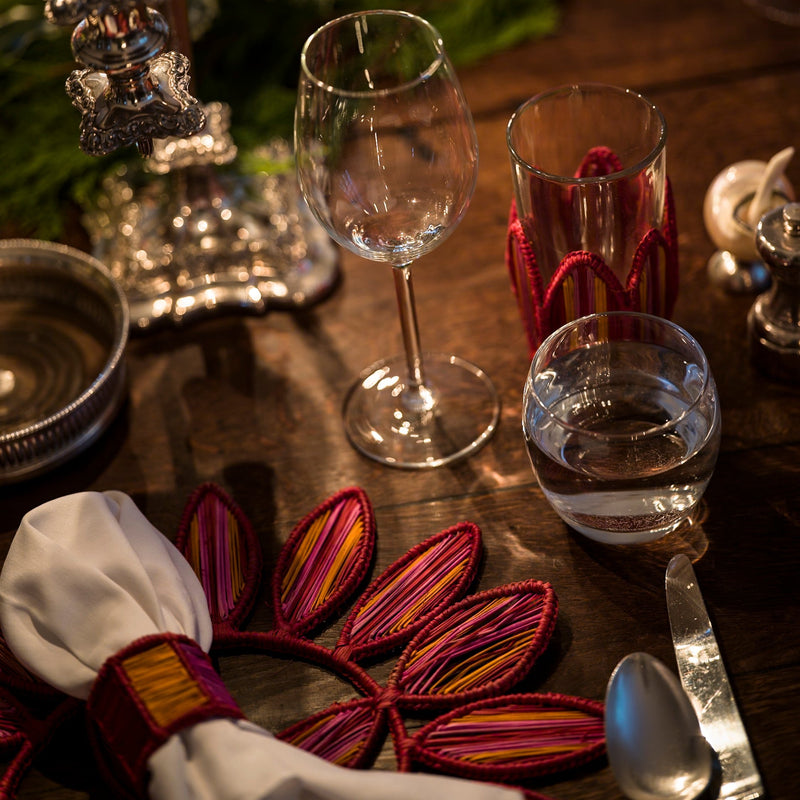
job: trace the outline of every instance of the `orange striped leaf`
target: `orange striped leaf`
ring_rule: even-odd
[[[299,633],[308,631],[335,613],[349,600],[369,569],[375,542],[374,514],[366,494],[358,486],[340,491],[322,503],[296,526],[282,549],[273,577],[272,588],[276,624],[281,629]]]
[[[411,745],[411,760],[439,771],[480,780],[515,781],[571,769],[600,757],[605,751],[603,703],[589,699],[555,694],[519,694],[485,699],[447,713],[418,731]]]
[[[385,712],[378,710],[371,699],[360,699],[341,704],[337,703],[280,733],[277,738],[343,767],[359,768],[371,765],[377,747],[381,744],[386,733]]]
[[[467,598],[440,613],[419,632],[404,650],[390,680],[402,694],[401,703],[418,707],[441,707],[483,698],[490,694],[504,691],[527,674],[534,662],[549,643],[557,613],[557,597],[549,584],[531,580],[485,591]]]
[[[474,577],[481,553],[480,531],[476,525],[465,522],[438,533],[414,548],[393,564],[369,586],[349,616],[342,631],[337,647],[347,649],[352,660],[383,652],[406,642],[436,614],[444,607],[462,597]]]
[[[260,578],[262,566],[261,550],[249,521],[236,503],[218,485],[207,483],[200,486],[189,499],[180,524],[175,544],[195,571],[205,592],[215,632],[238,629],[251,609]]]

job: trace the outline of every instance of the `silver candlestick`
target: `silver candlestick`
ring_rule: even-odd
[[[66,88],[82,115],[80,147],[95,156],[132,143],[148,158],[138,163],[125,165],[106,178],[97,206],[86,210],[85,221],[97,255],[122,284],[130,304],[132,329],[144,332],[166,323],[177,324],[229,310],[262,313],[272,308],[293,309],[309,305],[330,294],[338,279],[338,262],[335,248],[307,208],[297,185],[290,146],[277,139],[253,155],[260,166],[249,171],[237,170],[238,151],[229,133],[230,110],[222,103],[200,104],[188,93],[190,44],[186,7],[182,0],[173,0],[163,14],[136,1],[110,3],[93,0],[47,0],[44,15],[58,25],[75,25],[73,53],[86,68],[72,73]],[[163,53],[170,30],[174,38],[176,28],[185,32],[177,52]]]
[[[178,52],[163,53],[170,32],[163,15],[136,0],[112,4],[95,0],[46,0],[45,17],[56,25],[75,25],[71,40],[73,56],[84,68],[72,72],[67,81],[67,92],[82,115],[80,137],[81,148],[90,155],[105,155],[121,147],[135,144],[143,155],[151,154],[153,138],[190,135],[201,129],[205,122],[205,117],[196,99],[189,94],[189,60]]]

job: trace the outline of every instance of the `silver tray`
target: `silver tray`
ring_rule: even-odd
[[[128,340],[129,308],[121,288],[103,264],[87,254],[67,246],[31,239],[0,240],[0,484],[35,476],[67,460],[93,442],[113,419],[125,395],[124,351]]]

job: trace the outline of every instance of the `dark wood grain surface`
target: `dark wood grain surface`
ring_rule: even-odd
[[[452,352],[480,364],[494,380],[504,402],[499,430],[486,447],[464,463],[424,473],[393,470],[368,461],[349,448],[340,421],[340,403],[359,370],[402,347],[389,268],[342,254],[342,283],[330,298],[303,313],[272,312],[262,317],[229,316],[132,340],[128,351],[129,399],[118,419],[91,449],[45,477],[0,489],[0,555],[4,554],[22,515],[38,503],[70,491],[120,489],[130,494],[160,531],[173,536],[187,497],[199,482],[216,481],[228,491],[252,520],[270,566],[295,523],[336,489],[359,484],[374,504],[378,528],[376,573],[429,534],[467,518],[482,528],[486,553],[478,584],[482,589],[530,577],[551,582],[559,597],[560,613],[552,646],[522,688],[602,698],[613,666],[629,651],[645,650],[674,666],[664,595],[664,567],[676,551],[692,555],[766,786],[773,800],[800,797],[800,542],[800,389],[766,380],[748,361],[745,317],[754,297],[727,295],[709,285],[705,265],[713,249],[702,224],[702,198],[713,177],[729,163],[747,158],[765,159],[799,139],[800,123],[800,29],[770,21],[740,0],[610,1],[566,0],[557,34],[491,57],[460,72],[478,127],[482,167],[472,206],[457,232],[414,269],[423,347]],[[675,318],[701,341],[716,376],[723,410],[723,450],[705,498],[702,519],[688,532],[648,545],[621,547],[594,544],[567,529],[546,503],[531,472],[520,431],[521,394],[529,357],[502,257],[512,182],[504,137],[507,120],[518,104],[543,88],[576,81],[610,82],[642,91],[661,108],[668,122],[668,168],[675,194],[680,244],[681,288]],[[348,685],[312,667],[241,654],[220,662],[224,679],[252,720],[276,730],[351,694]],[[76,731],[57,740],[24,781],[21,797],[54,800],[108,796],[98,787]],[[562,800],[620,798],[609,768],[604,765],[536,788]],[[249,625],[256,629],[270,625],[265,593]],[[799,156],[788,173],[800,188]],[[378,767],[393,767],[388,749]]]

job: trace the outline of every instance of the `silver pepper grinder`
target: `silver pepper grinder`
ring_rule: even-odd
[[[772,275],[773,282],[769,290],[758,296],[747,317],[752,356],[758,367],[771,377],[793,383],[800,383],[800,203],[791,202],[764,215],[757,226],[756,241],[757,248]]]

